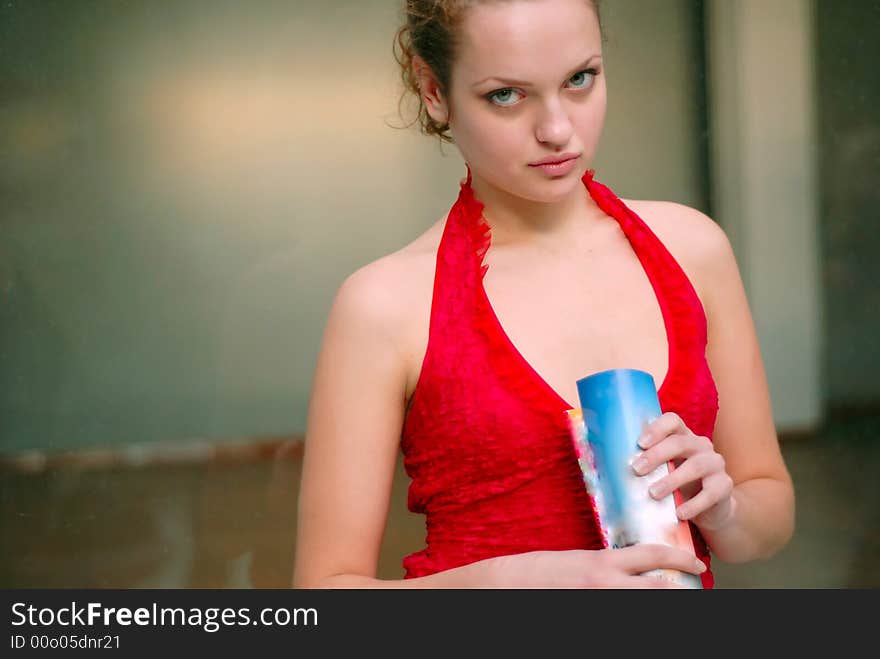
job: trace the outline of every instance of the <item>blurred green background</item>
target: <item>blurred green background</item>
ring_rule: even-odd
[[[126,2],[79,0],[75,2],[16,2],[3,5],[1,26],[2,244],[2,359],[0,448],[5,452],[29,448],[53,449],[188,436],[231,437],[256,433],[286,433],[303,429],[311,374],[329,301],[345,274],[405,244],[434,222],[453,202],[463,167],[454,148],[440,149],[414,130],[399,130],[397,74],[390,50],[400,4],[392,1]],[[607,141],[622,143],[628,157],[611,147],[605,159],[614,162],[631,195],[664,196],[703,206],[694,89],[697,85],[687,2],[666,3],[660,39],[630,55],[626,37],[611,42],[633,63],[611,60],[609,69],[620,69],[616,107],[645,102],[637,86],[646,81],[663,94],[650,100],[664,131],[611,112]],[[658,45],[669,55],[650,71],[640,70]],[[640,2],[629,2],[624,10],[638,17]],[[654,28],[641,17],[638,28]],[[655,153],[667,161],[658,168]]]

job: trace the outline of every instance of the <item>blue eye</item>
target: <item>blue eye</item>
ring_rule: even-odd
[[[511,107],[517,104],[524,98],[524,94],[515,88],[503,88],[485,95],[485,98],[492,104],[499,107]],[[598,73],[597,69],[587,69],[577,73],[569,78],[566,84],[570,89],[584,90],[589,88]]]
[[[568,82],[572,84],[573,88],[580,89],[588,87],[598,72],[594,69],[588,69],[577,73],[570,78]]]
[[[520,99],[521,94],[513,88],[506,88],[504,89],[498,90],[487,95],[487,99],[494,104],[503,107],[508,107],[516,104]]]

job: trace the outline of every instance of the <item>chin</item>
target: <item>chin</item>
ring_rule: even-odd
[[[549,178],[525,165],[523,169],[515,169],[504,171],[497,170],[490,175],[484,174],[484,180],[497,190],[513,197],[536,203],[552,203],[561,201],[582,185],[581,180],[586,170],[579,168],[564,176],[556,178]]]
[[[540,174],[532,173],[528,180],[520,188],[521,192],[519,196],[536,202],[551,203],[560,201],[582,186],[582,177],[586,171],[575,170],[565,176],[553,179],[544,177]]]

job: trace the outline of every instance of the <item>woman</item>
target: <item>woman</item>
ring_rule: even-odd
[[[778,445],[760,352],[734,255],[721,228],[697,210],[668,202],[622,201],[595,179],[591,167],[607,109],[600,20],[597,3],[587,0],[410,0],[398,40],[403,77],[419,98],[422,130],[454,142],[469,168],[452,210],[413,243],[358,270],[341,285],[330,313],[313,383],[300,496],[294,586],[304,587],[670,587],[669,582],[643,574],[651,569],[670,568],[701,575],[705,586],[712,586],[709,551],[723,561],[739,562],[768,557],[785,545],[793,531],[794,491]],[[690,522],[699,558],[673,547],[645,545],[603,550],[567,432],[565,410],[575,406],[577,379],[608,368],[637,368],[653,374],[664,414],[647,428],[635,471],[643,474],[670,460],[678,467],[651,492],[658,498],[680,491],[679,517]],[[375,576],[398,449],[411,478],[409,509],[426,513],[427,547],[404,559],[404,580],[377,580]]]

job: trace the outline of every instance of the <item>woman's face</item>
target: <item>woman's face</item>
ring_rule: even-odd
[[[598,18],[587,0],[518,0],[511,2],[479,2],[466,12],[459,34],[460,40],[446,107],[452,136],[474,175],[501,191],[534,201],[551,202],[560,199],[580,185],[580,178],[591,165],[603,126],[606,107],[606,90],[602,68],[602,44]],[[537,167],[538,161],[574,156],[569,163],[554,167]]]

